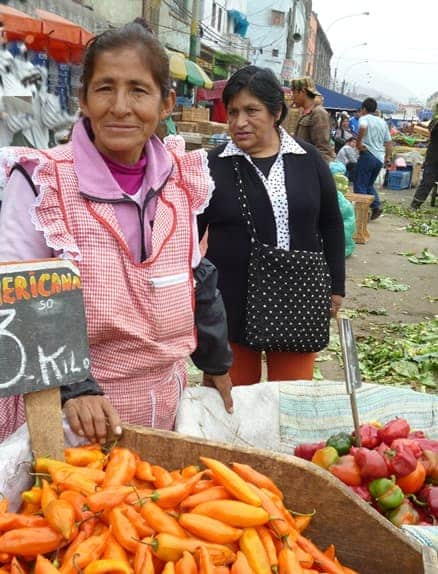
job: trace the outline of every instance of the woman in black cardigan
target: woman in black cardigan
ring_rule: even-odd
[[[234,73],[223,92],[223,101],[227,110],[229,129],[232,141],[209,152],[209,164],[215,187],[210,204],[198,220],[201,238],[208,226],[208,247],[207,256],[216,266],[219,272],[219,285],[227,311],[230,342],[233,350],[234,360],[230,373],[234,385],[251,384],[261,381],[261,353],[248,347],[245,340],[245,310],[247,297],[250,238],[239,204],[233,158],[237,158],[244,188],[259,240],[266,244],[289,250],[323,251],[328,265],[331,281],[331,315],[335,316],[341,304],[344,293],[345,270],[343,221],[339,209],[335,184],[325,161],[312,145],[292,138],[280,126],[287,113],[283,91],[277,79],[270,70],[249,66]],[[315,353],[267,352],[268,380],[285,380],[312,379]]]

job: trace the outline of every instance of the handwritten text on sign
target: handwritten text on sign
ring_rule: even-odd
[[[0,264],[0,396],[23,394],[83,381],[90,374],[90,365],[86,326],[79,271],[70,261],[52,260]]]

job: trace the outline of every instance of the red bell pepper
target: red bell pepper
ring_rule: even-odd
[[[384,458],[378,451],[365,448],[355,448],[352,453],[357,464],[360,470],[360,473],[363,478],[368,478],[372,479],[385,477],[389,476],[388,467]]]
[[[350,486],[358,486],[362,484],[362,479],[359,468],[357,464],[353,455],[343,455],[333,464],[328,468],[329,471],[343,482]]]
[[[418,494],[418,498],[424,501],[428,504],[428,508],[431,513],[434,517],[434,518],[438,519],[438,486],[425,486]]]
[[[409,474],[415,470],[417,464],[417,460],[414,455],[411,449],[404,445],[398,445],[395,449],[391,449],[382,443],[376,450],[383,456],[388,466],[389,474],[393,474],[399,477]]]
[[[407,438],[400,438],[394,440],[391,444],[391,449],[396,449],[397,446],[404,445],[409,448],[417,459],[421,457],[423,450],[416,440],[414,440]]]
[[[316,451],[326,446],[326,442],[324,441],[317,443],[306,443],[300,444],[295,447],[294,454],[296,456],[310,461]]]
[[[438,440],[426,439],[415,439],[416,441],[423,450],[433,451],[434,452],[438,452]]]
[[[392,420],[385,424],[383,428],[379,429],[379,434],[382,442],[390,444],[397,438],[407,438],[410,432],[410,425],[405,419],[401,418],[397,418]]]
[[[375,425],[369,424],[360,425],[359,437],[360,435],[361,446],[367,448],[372,449],[378,446],[382,441],[380,437],[379,430]],[[353,432],[353,437],[355,437],[355,432]]]
[[[421,459],[420,459],[422,463],[426,470],[426,474],[433,483],[438,483],[438,452],[431,451],[427,450],[424,450]]]

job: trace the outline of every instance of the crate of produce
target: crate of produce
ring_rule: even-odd
[[[320,548],[326,549],[331,543],[335,545],[337,555],[342,563],[362,574],[386,574],[393,571],[399,574],[431,574],[436,571],[435,555],[409,538],[336,479],[312,463],[290,456],[272,453],[264,450],[240,447],[199,439],[176,433],[126,425],[121,444],[134,450],[143,458],[153,464],[162,465],[169,469],[181,468],[190,464],[198,464],[199,456],[215,458],[225,463],[237,462],[250,465],[273,480],[284,494],[286,507],[305,514],[315,512],[309,527],[304,533]]]
[[[220,134],[227,133],[228,129],[227,124],[217,122],[203,121],[197,121],[197,132],[207,135]]]
[[[176,125],[178,132],[179,133],[183,132],[184,133],[191,133],[196,132],[198,131],[196,122],[182,121],[177,121],[175,125]]]
[[[197,121],[209,121],[210,117],[210,112],[208,108],[201,107],[197,108],[192,107],[190,108],[182,108],[182,121],[196,122]]]
[[[411,176],[411,172],[409,171],[395,170],[397,171],[389,171],[387,175],[387,188],[394,190],[401,190],[406,189],[410,187]]]

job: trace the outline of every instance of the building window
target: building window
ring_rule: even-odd
[[[279,50],[277,49],[273,49],[272,52],[272,56],[274,57],[278,57],[279,55]]]
[[[211,19],[211,25],[214,29],[215,27],[216,21],[216,17],[217,7],[216,2],[213,2],[212,8]]]
[[[275,10],[271,10],[271,25],[275,26],[279,26],[283,27],[285,23],[285,13],[281,11]]]
[[[217,29],[220,33],[221,30],[222,22],[222,16],[223,12],[222,8],[219,7],[218,10],[218,22]]]

